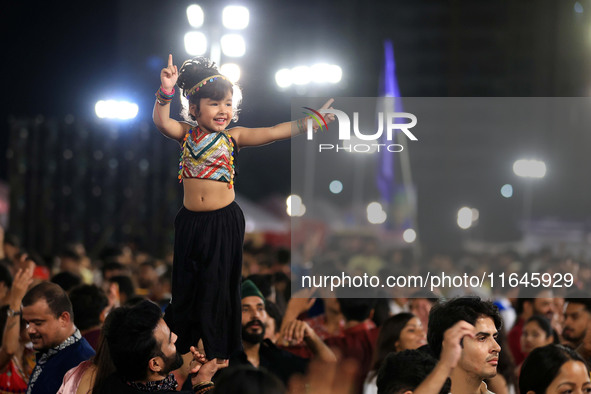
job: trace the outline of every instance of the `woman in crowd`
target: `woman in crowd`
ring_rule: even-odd
[[[25,345],[30,341],[26,332],[26,327],[22,320],[21,303],[24,296],[29,286],[33,281],[33,273],[35,266],[31,260],[25,263],[24,256],[22,262],[25,267],[18,270],[13,281],[9,298],[8,309],[2,309],[2,313],[5,325],[3,323],[0,327],[4,327],[4,332],[0,349],[0,393],[25,393],[27,389],[28,381],[35,364],[35,358],[33,350]]]
[[[381,327],[376,346],[372,368],[368,375],[364,388],[364,394],[373,394],[377,393],[376,378],[380,367],[389,353],[416,349],[426,344],[425,332],[421,322],[417,317],[410,313],[400,313],[387,319]]]
[[[552,344],[535,349],[528,355],[523,364],[519,381],[520,394],[542,394],[591,393],[591,383],[589,375],[589,371],[583,359],[573,350],[561,345]]]

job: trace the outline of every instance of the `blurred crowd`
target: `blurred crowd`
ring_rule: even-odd
[[[44,256],[22,248],[17,235],[1,232],[0,258],[0,320],[2,340],[0,351],[0,393],[174,392],[257,393],[449,393],[549,393],[571,366],[569,381],[571,392],[591,392],[587,363],[591,351],[591,295],[586,291],[591,283],[591,265],[575,256],[559,256],[548,249],[524,256],[514,252],[490,253],[431,254],[418,261],[409,250],[383,248],[377,240],[353,235],[338,237],[303,248],[305,255],[292,256],[289,249],[271,246],[257,238],[247,238],[244,248],[242,295],[242,331],[243,351],[227,360],[209,360],[197,343],[188,355],[177,354],[173,344],[177,337],[161,318],[170,300],[172,256],[154,257],[131,244],[108,247],[89,257],[83,244],[69,244],[55,256]],[[567,273],[573,274],[572,286],[517,286],[500,293],[494,286],[437,288],[432,291],[421,289],[397,296],[364,288],[332,293],[321,289],[292,289],[292,280],[308,273],[337,273],[381,275],[422,274],[428,271],[452,274]],[[586,373],[586,379],[575,380],[577,368]],[[292,268],[292,258],[302,262]]]

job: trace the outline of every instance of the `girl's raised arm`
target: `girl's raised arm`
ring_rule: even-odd
[[[168,63],[167,67],[163,68],[160,75],[161,79],[161,85],[156,94],[156,102],[153,111],[153,121],[160,132],[167,137],[181,142],[185,133],[185,129],[182,124],[174,119],[170,118],[170,103],[174,95],[174,87],[178,78],[178,71],[177,66],[173,65],[172,54],[169,54]]]
[[[230,130],[232,136],[236,141],[239,148],[250,146],[258,146],[267,144],[276,141],[290,138],[303,133],[306,131],[307,117],[296,121],[282,123],[271,127],[259,128],[251,128],[237,127]],[[331,105],[335,100],[331,98],[319,109],[332,109]],[[327,123],[332,122],[335,118],[333,114],[328,114],[325,118]],[[314,129],[317,130],[318,126],[317,124]]]

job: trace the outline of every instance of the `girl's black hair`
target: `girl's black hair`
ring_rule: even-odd
[[[545,334],[547,338],[553,338],[553,343],[557,344],[560,342],[558,335],[554,329],[552,328],[551,323],[546,317],[539,315],[534,315],[525,322],[524,326],[531,322],[535,322],[538,326]]]
[[[393,352],[397,352],[395,342],[399,341],[401,333],[410,320],[417,317],[411,313],[402,312],[388,318],[381,327],[374,352],[372,369],[369,378],[371,379],[376,376],[387,355]]]
[[[588,368],[583,359],[573,350],[561,345],[551,344],[546,346],[534,349],[525,360],[522,366],[519,381],[519,388],[521,393],[525,393],[532,391],[537,394],[543,394],[559,373],[560,368],[568,361],[577,361],[581,362]]]
[[[181,94],[188,99],[189,104],[196,104],[196,114],[200,111],[199,105],[201,98],[208,98],[214,100],[222,100],[229,92],[233,94],[233,86],[231,82],[223,78],[219,78],[212,83],[208,83],[199,88],[199,91],[195,92],[189,97],[186,96],[189,90],[197,84],[207,78],[220,73],[214,62],[204,57],[195,57],[184,62],[180,69],[177,84],[181,90]],[[189,118],[195,121],[195,117],[189,113],[188,108],[183,108],[181,115],[186,118]],[[237,110],[235,107],[234,112],[234,120],[237,120]]]

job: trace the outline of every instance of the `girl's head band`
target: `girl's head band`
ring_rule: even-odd
[[[213,82],[219,78],[221,78],[232,83],[226,77],[220,74],[216,74],[218,75],[213,75],[206,78],[201,81],[195,85],[194,85],[186,94],[185,96],[188,100],[190,96],[196,92],[198,92],[200,88],[209,83]]]

